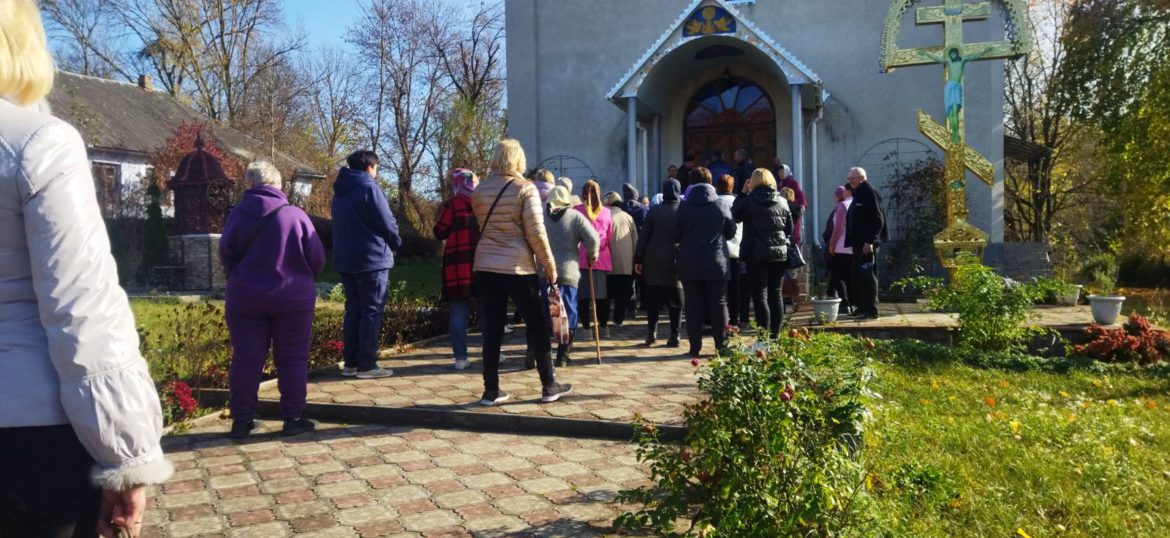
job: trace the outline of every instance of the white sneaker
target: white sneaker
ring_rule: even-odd
[[[510,334],[514,332],[514,330],[511,324],[505,324],[504,329],[504,333],[506,334]]]
[[[366,371],[360,371],[355,374],[358,379],[376,379],[389,377],[393,375],[393,370],[379,367]]]
[[[466,370],[470,365],[470,361],[465,359],[466,360],[455,360],[454,370]]]
[[[352,377],[356,376],[358,372],[356,367],[343,367],[341,371],[341,375],[345,377]]]

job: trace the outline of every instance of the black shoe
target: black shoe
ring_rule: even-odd
[[[561,367],[566,365],[568,359],[569,343],[563,344],[558,344],[557,349],[555,363],[554,363],[556,367]]]
[[[657,340],[656,335],[651,334],[645,340],[643,345],[646,347],[650,347],[656,344]]]
[[[485,391],[483,394],[479,403],[485,406],[493,406],[508,400],[511,397],[508,393],[501,390],[494,391]]]
[[[293,436],[314,431],[317,423],[303,416],[298,419],[286,419],[284,422],[281,434],[283,436]]]
[[[255,422],[250,420],[248,421],[237,420],[233,422],[230,433],[228,434],[229,438],[236,439],[242,439],[247,438],[255,427]]]
[[[536,365],[535,357],[532,351],[528,350],[526,353],[523,366],[525,370],[530,370],[535,369]]]
[[[681,347],[680,340],[678,336],[671,336],[668,340],[666,344],[667,347],[676,348]]]
[[[544,403],[549,403],[557,401],[562,397],[571,394],[573,389],[571,384],[552,383],[554,384],[545,387],[542,391],[542,397],[541,401]]]

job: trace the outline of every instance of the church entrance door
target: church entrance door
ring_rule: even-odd
[[[721,154],[724,161],[731,165],[736,148],[747,147],[757,165],[770,165],[775,154],[776,143],[775,114],[771,99],[763,89],[753,82],[739,77],[725,76],[709,83],[696,92],[687,105],[684,126],[684,154],[693,155],[699,164],[708,164],[716,160]]]

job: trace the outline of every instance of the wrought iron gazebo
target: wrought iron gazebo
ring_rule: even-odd
[[[222,233],[227,214],[231,211],[235,188],[235,181],[227,176],[220,162],[212,155],[205,150],[202,135],[198,135],[195,142],[195,150],[183,157],[180,161],[173,178],[168,182],[168,186],[174,193],[174,207],[177,230],[178,234],[217,234]]]

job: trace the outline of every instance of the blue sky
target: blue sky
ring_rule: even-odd
[[[283,4],[284,15],[290,29],[301,28],[305,30],[310,48],[315,49],[332,46],[345,47],[344,36],[347,28],[351,26],[361,12],[358,0],[286,0]]]

